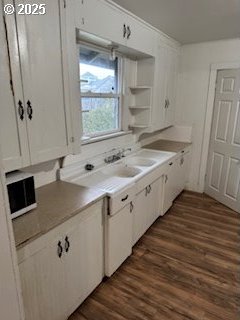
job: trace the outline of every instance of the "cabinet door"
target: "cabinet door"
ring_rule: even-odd
[[[177,184],[176,180],[178,167],[177,166],[177,162],[175,161],[173,161],[169,166],[168,170],[165,175],[164,182],[164,190],[163,195],[164,193],[163,210],[163,214],[164,214],[169,210],[172,205],[174,198],[175,200],[176,194]]]
[[[34,255],[22,262],[19,266],[22,288],[23,298],[26,320],[65,320],[67,316],[67,312],[65,280],[64,257],[59,258],[58,253],[58,245],[59,239],[58,239],[47,247],[41,250]]]
[[[63,70],[62,61],[62,47],[61,30],[60,5],[63,6],[63,2],[56,0],[46,0],[46,14],[42,15],[16,15],[20,54],[25,106],[28,113],[27,122],[31,159],[32,164],[41,162],[60,157],[68,154],[69,144],[69,140],[67,132],[68,111],[65,105],[64,96]],[[33,4],[34,0],[26,1],[17,0],[15,4],[24,3]]]
[[[65,262],[66,284],[65,292],[66,292],[65,298],[68,306],[68,315],[70,315],[85,299],[96,287],[102,280],[103,276],[103,228],[102,213],[97,210],[87,218],[80,223],[80,225],[75,227],[67,232],[64,238]]]
[[[155,52],[155,47],[154,49],[155,41],[155,32],[147,26],[133,17],[132,18],[129,14],[127,17],[127,25],[130,29],[131,33],[129,37],[127,35],[127,41],[126,45],[131,48],[146,54],[153,56]]]
[[[107,40],[116,42],[120,44],[125,44],[126,40],[123,35],[124,29],[124,25],[126,22],[124,19],[124,14],[119,10],[110,5],[98,0],[75,0],[76,6],[76,13],[75,17],[76,23],[76,27],[82,30]]]
[[[176,178],[177,183],[177,187],[176,196],[177,196],[184,190],[187,180],[187,173],[189,169],[190,161],[190,154],[189,152],[185,154],[184,154],[181,156],[176,160],[177,164],[177,180]]]
[[[133,219],[131,211],[131,204],[129,204],[113,216],[107,216],[106,235],[106,242],[105,240],[106,246],[106,275],[110,277],[132,252],[132,219]]]
[[[152,123],[154,130],[154,131],[159,130],[165,128],[165,118],[166,108],[165,110],[166,105],[165,103],[167,92],[166,93],[167,85],[167,71],[166,62],[167,58],[166,49],[163,45],[159,44],[158,47],[155,62],[154,88],[153,99]]]
[[[175,116],[176,93],[177,78],[178,62],[178,52],[172,48],[168,48],[167,51],[167,60],[166,58],[167,64],[167,90],[166,97],[167,101],[165,119],[165,126],[169,126],[174,124]]]
[[[147,189],[143,189],[140,193],[137,194],[134,202],[133,221],[133,245],[137,242],[144,233],[146,231],[147,219],[147,213],[149,209],[148,207],[147,196],[148,196]]]
[[[147,213],[148,215],[147,224],[147,228],[149,228],[157,218],[161,215],[162,211],[163,191],[163,176],[157,180],[150,185],[149,188],[149,193],[147,199],[148,206],[149,210]]]
[[[8,16],[6,22],[10,28],[8,35],[9,40],[12,40],[15,44],[15,54],[13,51],[9,57],[8,50],[5,30],[3,20],[2,8],[1,6],[0,19],[0,78],[0,93],[1,99],[0,122],[0,142],[2,151],[4,170],[6,171],[11,171],[30,164],[26,126],[26,116],[24,113],[24,106],[22,93],[20,72],[18,51],[16,34],[15,29],[15,22],[13,17]],[[12,65],[10,65],[10,60],[11,58]],[[13,82],[12,76],[14,76],[14,80]]]

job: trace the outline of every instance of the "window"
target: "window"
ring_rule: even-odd
[[[121,60],[119,57],[115,57],[108,52],[80,45],[80,86],[81,94],[82,116],[83,135],[86,137],[94,137],[121,131],[120,114],[120,92],[121,85],[120,76],[120,72],[119,72]]]

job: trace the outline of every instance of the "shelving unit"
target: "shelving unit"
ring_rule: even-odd
[[[130,96],[130,100],[131,104],[129,107],[130,112],[132,117],[132,121],[129,127],[133,129],[147,129],[150,123],[151,107],[152,87],[150,86],[131,86],[130,88],[129,86]]]

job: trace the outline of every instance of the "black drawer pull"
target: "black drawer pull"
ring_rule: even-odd
[[[173,164],[173,162],[169,163],[169,166],[172,166]]]
[[[63,253],[63,249],[61,241],[58,242],[58,246],[57,253],[59,258],[61,258]]]
[[[32,120],[33,114],[33,110],[31,104],[31,103],[28,99],[27,104],[27,112],[29,120]]]
[[[69,239],[67,235],[65,238],[65,249],[66,253],[69,251],[70,245]]]
[[[127,200],[129,196],[127,194],[126,197],[122,198],[121,201],[123,202]]]
[[[125,23],[123,26],[123,38],[125,38],[127,33],[127,28]]]
[[[23,105],[21,100],[19,100],[18,105],[18,111],[20,119],[21,120],[23,121],[24,119],[24,110]]]
[[[130,213],[132,213],[134,209],[134,207],[133,202],[130,202]]]

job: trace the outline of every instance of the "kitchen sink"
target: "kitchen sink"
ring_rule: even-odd
[[[130,178],[134,177],[142,172],[142,170],[138,168],[133,167],[122,164],[116,164],[102,170],[101,171],[102,173],[107,175],[109,176],[113,176],[123,178]]]
[[[155,161],[151,159],[143,158],[134,156],[129,158],[124,161],[125,163],[126,164],[132,166],[150,167],[156,164],[156,161]]]

